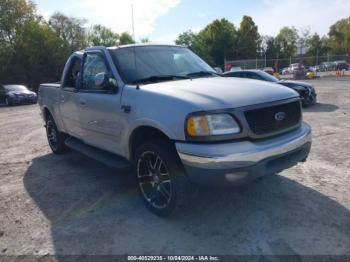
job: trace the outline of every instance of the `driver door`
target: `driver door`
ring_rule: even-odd
[[[117,82],[110,69],[104,53],[100,51],[90,51],[84,54],[82,77],[82,83],[78,93],[78,108],[82,133],[82,138],[84,142],[91,145],[119,155],[121,152],[120,144],[121,134],[121,113],[120,98],[121,92],[118,92]],[[107,76],[108,88],[101,86],[97,86],[95,79],[96,75],[103,73]]]

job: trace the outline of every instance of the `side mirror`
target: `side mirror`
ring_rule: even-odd
[[[99,73],[97,74],[96,74],[94,79],[95,85],[95,86],[104,90],[109,90],[113,92],[117,92],[118,90],[116,81],[112,79],[105,73]]]
[[[104,73],[98,73],[97,75],[96,73],[94,80],[96,88],[97,87],[104,89],[108,89],[108,76]]]

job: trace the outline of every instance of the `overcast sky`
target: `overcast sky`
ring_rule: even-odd
[[[217,18],[226,18],[238,26],[243,15],[251,15],[259,28],[259,32],[264,35],[276,35],[280,28],[284,26],[294,26],[298,29],[303,28],[310,28],[312,32],[316,32],[322,35],[327,34],[331,24],[342,18],[350,17],[350,0],[244,0],[138,0],[35,0],[40,13],[47,18],[55,11],[59,11],[68,15],[88,19],[89,24],[100,24],[109,27],[118,32],[127,31],[132,32],[131,5],[134,5],[135,31],[137,39],[148,37],[151,41],[169,43],[173,42],[181,32],[188,30],[198,31]]]

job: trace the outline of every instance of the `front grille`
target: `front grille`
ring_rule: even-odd
[[[299,100],[294,102],[262,108],[251,110],[245,112],[245,116],[251,130],[255,135],[267,135],[272,133],[281,132],[296,126],[300,123],[302,115],[301,114],[301,108]]]

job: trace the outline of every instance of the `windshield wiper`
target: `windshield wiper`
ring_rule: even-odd
[[[187,77],[198,76],[212,76],[214,75],[219,76],[219,74],[215,72],[211,71],[197,71],[199,72],[190,73],[186,75]]]
[[[149,82],[166,81],[180,79],[189,79],[189,77],[188,76],[170,75],[154,75],[156,76],[152,76],[145,78],[136,80],[131,83],[134,84]]]

